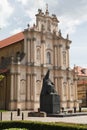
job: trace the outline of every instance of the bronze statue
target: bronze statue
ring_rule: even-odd
[[[57,93],[54,87],[54,85],[52,81],[51,81],[49,77],[50,71],[51,70],[48,70],[46,75],[45,76],[43,80],[42,91],[41,89],[40,100],[40,111],[43,111],[47,113],[47,114],[51,113],[49,114],[55,114],[60,112],[60,97]]]
[[[50,72],[50,70],[48,70],[46,75],[43,80],[43,84],[42,88],[41,95],[45,95],[55,93],[57,93],[54,87],[54,83],[50,80],[49,76]]]

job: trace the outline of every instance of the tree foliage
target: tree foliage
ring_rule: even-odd
[[[0,81],[2,81],[4,77],[4,75],[0,75]]]

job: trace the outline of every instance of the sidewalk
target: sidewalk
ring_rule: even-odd
[[[12,113],[12,118],[11,116],[11,112],[3,112],[2,115],[2,121],[6,121],[7,120],[8,121],[12,119],[13,120],[23,120],[21,119],[25,120],[34,121],[49,122],[65,122],[70,123],[83,124],[87,124],[87,115],[81,116],[83,115],[78,116],[66,117],[28,117],[28,112],[30,111],[25,111],[20,113],[20,116],[17,116],[17,112],[15,111],[13,112]],[[22,114],[23,112],[23,116]]]

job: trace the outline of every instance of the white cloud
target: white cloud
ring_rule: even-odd
[[[26,7],[25,8],[25,12],[26,14],[30,19],[30,21],[29,22],[31,26],[35,21],[35,15],[38,8],[41,8],[43,11],[46,7],[46,3],[48,3],[50,13],[56,13],[56,15],[57,15],[60,22],[59,26],[61,30],[62,29],[64,33],[64,34],[68,33],[70,34],[75,32],[78,25],[79,25],[85,22],[86,20],[87,22],[87,13],[86,15],[87,9],[87,0],[79,0],[75,1],[71,0],[67,0],[63,1],[59,0],[60,1],[56,0],[54,1],[50,0],[46,1],[48,0],[31,0],[33,1],[27,0],[17,0],[15,1],[21,2],[22,6]]]
[[[29,23],[31,26],[34,22],[35,24],[35,15],[40,7],[40,9],[43,9],[45,7],[45,3],[44,0],[36,0],[38,1],[32,0],[29,4],[29,5],[26,10],[25,12],[26,14],[30,19]],[[27,0],[29,1],[31,0]]]
[[[27,4],[29,0],[16,0],[19,2],[24,5],[26,5]]]
[[[2,0],[4,1],[0,1],[0,26],[1,28],[5,27],[8,23],[8,21],[13,12],[13,8],[12,7],[8,1],[9,0]]]
[[[58,11],[56,7],[57,15],[59,15],[60,25],[60,26],[62,29],[63,31],[64,29],[64,33],[70,33],[68,34],[73,33],[76,31],[77,26],[78,26],[84,23],[85,22],[87,22],[87,12],[86,14],[87,10],[87,0],[82,0],[84,1],[80,0],[79,1],[77,0],[76,2],[71,0],[70,2],[72,3],[68,3],[68,0],[67,0],[67,4],[65,1],[65,3],[61,3],[63,4],[59,6],[62,6],[64,4],[63,8],[61,9],[60,7],[60,11],[59,9]],[[71,5],[73,6],[70,6]]]
[[[78,19],[74,19],[68,16],[62,16],[58,19],[60,19],[60,26],[59,26],[61,30],[61,27],[64,32],[64,34],[68,34],[66,33],[70,34],[75,32],[76,30],[76,28],[79,24],[80,26],[81,21]]]
[[[26,5],[30,8],[35,8],[35,6],[37,6],[40,7],[38,6],[42,7],[44,2],[44,0],[31,0],[33,1],[29,0],[17,0],[15,1],[20,2],[23,6],[27,6]]]
[[[35,15],[37,12],[38,8],[42,8],[40,9],[45,10],[46,6],[46,3],[48,3],[48,8],[50,12],[51,13],[55,13],[57,16],[60,22],[59,27],[59,28],[63,30],[61,31],[65,34],[68,33],[70,34],[75,32],[76,31],[76,27],[82,23],[85,23],[83,22],[87,21],[87,13],[86,15],[87,9],[87,0],[79,0],[75,1],[71,0],[72,1],[68,0],[63,1],[59,0],[60,1],[56,0],[54,1],[50,0],[46,1],[48,0],[31,0],[33,1],[29,0],[14,0],[17,1],[12,3],[14,4],[15,2],[15,11],[14,15],[12,19],[14,20],[15,16],[16,14],[17,16],[17,12],[16,10],[20,9],[18,13],[19,14],[17,18],[18,19],[20,19],[19,23],[21,20],[22,22],[24,17],[20,17],[23,15],[21,14],[26,15],[24,16],[29,17],[29,23],[31,26],[34,22],[35,24]],[[13,11],[13,9],[9,2],[7,1],[9,0],[4,0],[2,1],[4,2],[0,1],[1,18],[0,16],[0,26],[2,26],[2,27],[7,25],[8,23],[8,21]],[[20,13],[22,12],[22,14]],[[73,6],[70,6],[71,5]]]
[[[11,35],[13,35],[22,31],[23,31],[21,27],[17,28],[10,32]]]

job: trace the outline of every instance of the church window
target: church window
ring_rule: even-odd
[[[16,54],[17,57],[20,56],[20,51],[17,51]]]
[[[50,52],[47,52],[47,63],[50,64],[51,64],[51,56]]]

